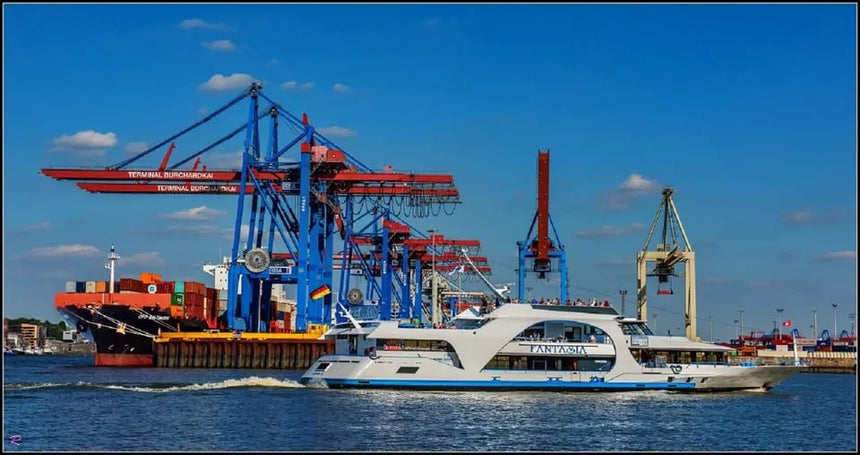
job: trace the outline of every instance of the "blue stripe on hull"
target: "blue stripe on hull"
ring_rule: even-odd
[[[575,382],[553,381],[500,381],[496,380],[484,381],[444,381],[422,380],[391,380],[325,379],[326,384],[331,388],[342,387],[392,388],[464,390],[471,389],[500,390],[561,390],[604,391],[655,390],[690,390],[695,388],[695,383],[673,383],[663,382],[647,383],[625,382]],[[302,383],[309,382],[303,378]]]

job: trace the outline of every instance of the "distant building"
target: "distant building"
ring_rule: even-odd
[[[43,347],[45,340],[45,328],[39,325],[23,323],[20,326],[20,332],[24,347],[35,349]]]

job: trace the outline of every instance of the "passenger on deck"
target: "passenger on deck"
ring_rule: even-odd
[[[592,343],[597,343],[597,340],[594,334],[591,334],[589,338],[589,342]]]
[[[577,298],[575,302],[575,305],[578,306],[585,306],[585,302],[582,299],[578,298]]]
[[[610,304],[608,300],[606,300],[604,301],[602,306],[605,307],[610,307]]]
[[[544,299],[545,298],[541,298],[539,302],[539,305],[545,305],[546,303]]]
[[[568,300],[567,298],[564,304],[567,306],[571,306],[571,301],[568,297]]]

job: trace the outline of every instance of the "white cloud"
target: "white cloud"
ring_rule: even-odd
[[[35,248],[31,250],[32,254],[36,256],[43,257],[76,256],[91,256],[98,255],[99,251],[96,247],[87,245],[73,244],[75,245],[62,245],[51,247],[45,247]]]
[[[799,224],[812,222],[814,218],[811,210],[797,210],[799,211],[790,212],[783,215],[783,222],[787,224]]]
[[[75,155],[82,156],[101,156],[105,154],[107,149],[115,146],[118,142],[116,134],[112,132],[106,133],[100,133],[93,130],[79,131],[73,135],[63,135],[57,138],[53,139],[54,147],[48,152],[69,152]]]
[[[227,240],[233,240],[234,232],[233,228],[221,228],[207,224],[201,225],[174,225],[167,227],[170,232],[183,233],[198,236],[219,236]],[[247,224],[243,224],[240,230],[240,241],[246,241],[248,237],[249,227]]]
[[[350,87],[344,84],[338,83],[334,83],[333,87],[334,91],[342,93],[348,93],[351,91]]]
[[[147,150],[150,147],[144,142],[131,142],[126,145],[125,149],[128,154],[133,155],[141,153]]]
[[[818,259],[828,261],[852,260],[856,260],[856,251],[846,250],[847,251],[842,251],[830,252],[817,257]]]
[[[27,225],[17,229],[16,232],[29,232],[33,231],[44,230],[50,228],[51,224],[50,222],[43,222],[38,224],[32,225]]]
[[[292,90],[297,88],[297,82],[295,81],[288,81],[281,84],[281,88],[285,90]]]
[[[315,84],[312,82],[308,82],[301,84],[300,88],[303,90],[309,90],[313,88]]]
[[[254,80],[252,75],[244,73],[236,73],[226,77],[221,74],[217,74],[213,76],[206,82],[199,87],[201,90],[212,91],[218,91],[231,90],[249,87]]]
[[[646,191],[659,189],[655,181],[646,179],[641,174],[633,173],[626,180],[619,185],[620,189],[635,191]]]
[[[242,156],[243,150],[239,150],[234,152],[214,153],[206,153],[202,159],[204,159],[203,163],[207,165],[207,169],[228,169],[237,170],[241,169],[242,163]]]
[[[634,261],[632,258],[609,258],[605,259],[597,260],[595,263],[599,265],[610,266],[617,266],[622,265],[626,266],[628,265],[632,265]]]
[[[706,277],[701,280],[703,283],[716,284],[723,284],[735,281],[731,278],[723,276],[709,276],[711,277]]]
[[[184,29],[201,29],[224,30],[228,30],[231,28],[225,24],[219,23],[210,23],[198,18],[184,19],[178,26]]]
[[[207,208],[206,206],[197,207],[168,214],[160,214],[159,217],[184,220],[209,220],[226,215],[226,212],[221,210]]]
[[[640,231],[645,229],[645,225],[641,223],[633,223],[628,226],[612,226],[606,225],[596,229],[587,229],[581,230],[576,233],[577,236],[585,237],[604,236],[615,236],[629,234],[635,232]]]
[[[349,129],[337,126],[331,126],[317,129],[318,132],[325,136],[336,137],[348,137],[357,135],[357,132]]]
[[[624,181],[615,188],[602,193],[599,197],[601,207],[605,210],[625,210],[629,208],[632,201],[638,198],[659,194],[661,190],[661,186],[657,181],[644,178],[641,174],[633,173],[627,177]]]
[[[158,252],[148,252],[146,253],[141,253],[121,258],[121,262],[126,265],[162,266],[166,263],[160,256]]]
[[[235,44],[229,40],[217,40],[210,42],[205,42],[201,43],[203,47],[212,50],[229,52],[235,50],[236,48]]]

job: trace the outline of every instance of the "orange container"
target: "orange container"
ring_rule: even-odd
[[[59,293],[55,295],[55,307],[62,307],[68,305],[83,306],[87,304],[92,304],[101,305],[112,304],[127,305],[134,308],[156,307],[165,308],[170,306],[170,294],[134,294],[116,293],[112,294],[106,293],[93,294],[77,293]]]
[[[140,273],[140,281],[146,284],[156,284],[161,282],[162,278],[160,274],[148,273]]]
[[[107,292],[107,282],[103,281],[97,281],[95,284],[95,292],[98,293],[102,293]]]
[[[181,318],[184,317],[184,312],[183,307],[179,306],[171,306],[170,309],[170,313],[171,317],[177,318]]]

